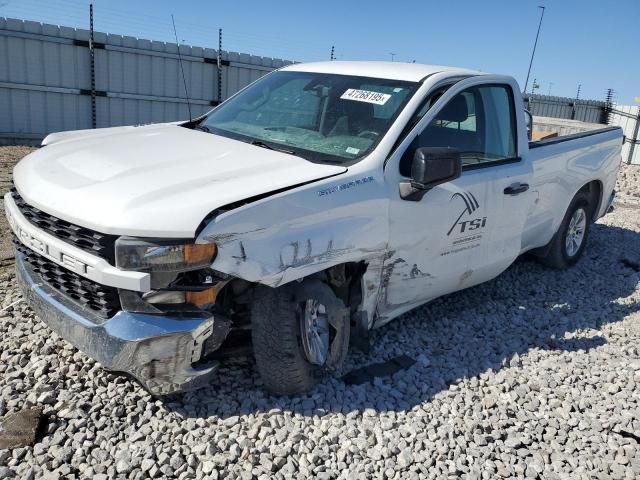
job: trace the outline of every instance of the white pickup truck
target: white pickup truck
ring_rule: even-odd
[[[337,370],[351,346],[366,347],[368,331],[431,299],[493,279],[510,266],[518,256],[530,251],[551,267],[566,268],[577,262],[585,247],[590,224],[606,213],[612,203],[623,137],[618,127],[531,143],[520,90],[514,78],[448,67],[376,62],[328,62],[291,65],[263,77],[203,116],[188,122],[56,133],[45,138],[42,148],[21,160],[14,170],[15,188],[5,196],[6,215],[15,234],[17,275],[27,301],[50,328],[111,370],[130,374],[155,395],[181,391],[212,382],[221,359],[251,345],[265,388],[274,394],[292,394],[309,390],[325,373]]]

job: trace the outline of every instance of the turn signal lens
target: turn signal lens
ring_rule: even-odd
[[[190,291],[186,292],[186,302],[199,307],[210,305],[214,304],[216,300],[217,294],[217,286],[209,289],[201,291]]]
[[[201,265],[209,263],[215,256],[217,249],[215,244],[208,243],[206,244],[189,244],[184,246],[184,262],[187,264],[194,264]]]

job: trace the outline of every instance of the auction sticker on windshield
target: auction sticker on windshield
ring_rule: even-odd
[[[384,105],[391,97],[391,95],[382,93],[364,90],[354,89],[347,89],[340,98],[350,100],[363,102],[375,104],[380,105]]]

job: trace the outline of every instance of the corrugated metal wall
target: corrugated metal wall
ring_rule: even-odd
[[[0,17],[0,142],[39,140],[52,131],[92,128],[90,51],[88,47],[89,31]],[[179,65],[177,45],[125,36],[94,32],[96,110],[96,127],[170,121],[188,118],[188,109]],[[218,98],[216,50],[182,45],[180,48],[193,116],[202,113],[266,73],[292,62],[279,59],[222,51],[222,99]]]
[[[73,39],[88,39],[88,33],[84,31],[29,22],[0,18],[0,112],[0,134],[13,133],[28,137],[39,136],[54,129],[63,130],[86,128],[90,121],[90,98],[71,92],[90,88],[88,49],[74,46]],[[65,39],[65,42],[44,41],[49,35],[51,39]],[[21,35],[6,35],[9,31],[23,34]]]
[[[606,123],[606,111],[607,103],[603,101],[588,100],[532,94],[525,94],[525,106],[534,116],[560,118],[575,120],[590,123]]]
[[[622,150],[622,157],[625,162],[640,165],[640,137],[637,135],[640,128],[637,124],[640,110],[640,106],[629,106],[617,105],[612,113],[610,123],[612,125],[617,125],[622,127],[626,140]],[[615,112],[621,112],[621,114]],[[633,145],[633,151],[631,150]]]
[[[92,107],[89,31],[60,26],[0,17],[0,143],[37,142],[50,132],[88,128],[93,128]],[[94,32],[95,56],[96,126],[101,127],[181,120],[189,117],[179,62],[177,45],[125,36]],[[218,99],[216,50],[182,45],[180,48],[193,116],[199,115],[266,73],[292,62],[279,59],[222,51],[222,93]],[[524,105],[536,116],[568,119],[591,123],[606,123],[609,105],[605,102],[527,94]],[[628,139],[634,139],[635,120],[614,113],[610,123],[623,126]],[[622,111],[637,116],[638,107],[617,107]],[[640,145],[635,144],[633,163],[640,163]],[[628,159],[632,140],[626,142],[623,158]]]

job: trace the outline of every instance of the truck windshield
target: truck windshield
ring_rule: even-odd
[[[364,77],[306,72],[280,71],[267,75],[234,97],[225,102],[209,113],[199,126],[201,130],[265,147],[292,153],[311,161],[325,163],[353,163],[373,149],[384,135],[417,87],[417,83]]]

